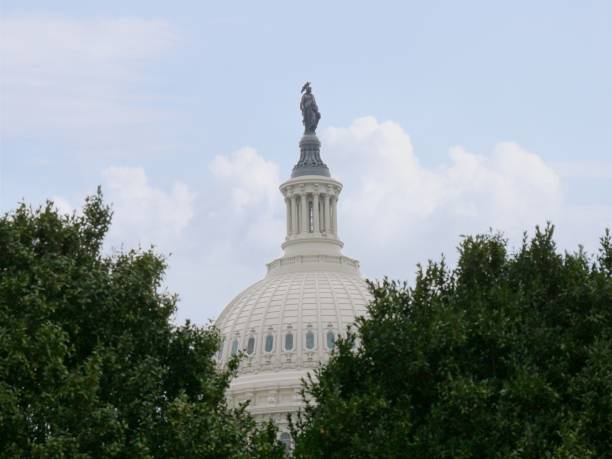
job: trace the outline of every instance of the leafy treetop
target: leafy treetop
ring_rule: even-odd
[[[414,287],[386,280],[370,284],[373,300],[369,308],[369,317],[358,319],[357,329],[340,341],[329,363],[305,384],[304,395],[309,404],[293,426],[296,458],[394,458],[401,457],[462,458],[612,458],[612,241],[608,230],[602,238],[599,256],[590,259],[581,249],[574,253],[558,254],[553,238],[553,227],[549,225],[524,242],[516,253],[509,254],[505,238],[497,234],[466,237],[459,248],[460,256],[456,269],[450,270],[443,261],[418,269]]]
[[[0,457],[149,458],[226,458],[283,457],[284,451],[271,425],[258,427],[244,409],[230,409],[225,402],[225,390],[238,362],[233,360],[228,371],[218,371],[213,358],[220,340],[213,327],[203,328],[189,323],[179,326],[173,324],[171,319],[176,307],[177,297],[159,290],[166,265],[164,259],[151,250],[134,250],[109,256],[102,255],[102,245],[113,216],[99,191],[87,199],[81,215],[59,215],[51,202],[34,211],[24,204],[0,218]]]

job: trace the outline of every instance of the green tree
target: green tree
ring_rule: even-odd
[[[370,285],[373,296],[368,318],[358,320],[357,331],[340,340],[332,358],[305,386],[304,395],[309,402],[293,427],[296,457],[305,458],[590,458],[612,457],[612,242],[608,230],[602,239],[599,255],[591,258],[582,252],[558,254],[553,239],[553,229],[550,225],[522,244],[515,254],[509,254],[506,241],[499,234],[464,238],[461,245],[457,269],[450,270],[443,261],[418,268],[414,287],[387,281]]]
[[[272,425],[258,427],[244,409],[230,409],[225,402],[225,390],[237,364],[232,362],[228,371],[218,371],[213,358],[220,338],[212,327],[201,328],[188,323],[177,327],[171,321],[177,302],[176,296],[160,291],[166,261],[151,250],[140,250],[106,256],[102,252],[103,240],[111,221],[111,213],[99,192],[86,200],[81,216],[59,215],[50,202],[35,211],[23,204],[14,211],[0,218],[0,457],[75,458],[121,457],[126,458],[225,458],[282,457],[284,453]]]

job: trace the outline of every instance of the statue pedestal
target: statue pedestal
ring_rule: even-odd
[[[291,177],[293,178],[308,175],[316,175],[330,177],[330,173],[328,167],[320,158],[320,151],[321,143],[315,134],[304,134],[299,143],[300,149],[300,158],[297,164],[294,166]]]

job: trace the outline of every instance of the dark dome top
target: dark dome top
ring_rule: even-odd
[[[304,134],[299,143],[300,149],[300,158],[298,162],[294,167],[291,176],[293,178],[308,175],[318,175],[328,177],[330,177],[330,172],[326,164],[321,160],[320,151],[321,143],[315,134]]]

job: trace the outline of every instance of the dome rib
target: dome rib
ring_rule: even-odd
[[[266,280],[264,279],[258,281],[234,297],[230,302],[223,310],[215,322],[217,324],[225,322],[227,317],[228,320],[234,311],[233,305],[237,304],[240,300],[248,291],[252,289],[256,289],[258,285],[262,284]]]
[[[265,292],[267,290],[263,286],[259,290],[256,298],[253,302],[253,306],[251,307],[249,312],[249,316],[242,327],[234,327],[235,329],[234,334],[237,330],[241,334],[239,340],[239,347],[242,346],[242,343],[248,333],[248,324],[250,323],[253,312],[256,308],[259,301]],[[243,312],[244,312],[249,303],[248,301],[243,301],[240,310],[236,315],[235,324],[239,323],[239,319],[243,316]],[[242,334],[240,329],[240,328],[242,328]]]
[[[296,334],[295,332],[296,337],[294,345],[297,345],[296,352],[298,361],[301,361],[303,353],[302,352],[302,342],[303,322],[302,324],[303,316],[304,292],[305,291],[304,287],[308,278],[308,275],[303,276],[303,277],[300,289],[300,298],[297,317],[298,323]]]
[[[287,287],[287,291],[284,296],[283,300],[279,307],[280,311],[278,327],[277,334],[277,342],[275,350],[275,354],[278,360],[280,361],[282,349],[282,329],[284,317],[285,307],[287,300],[289,296],[296,279],[294,278],[290,278]]]
[[[347,298],[351,306],[353,313],[353,317],[356,317],[357,315],[354,302],[351,294],[346,286],[347,285],[343,283],[341,284],[347,296]],[[346,328],[346,325],[343,327]],[[341,330],[337,331],[340,332],[340,331]]]
[[[316,305],[317,327],[317,333],[315,337],[317,344],[316,348],[318,350],[322,349],[323,342],[321,332],[323,329],[321,317],[321,310],[322,308],[320,295],[316,295]],[[318,279],[315,276],[315,285],[318,292],[319,290]]]
[[[366,306],[366,310],[371,300],[371,297],[369,292],[369,288],[366,283],[366,287],[367,287],[365,291],[361,288],[359,286],[355,281],[354,279],[350,279],[350,281],[353,285],[360,296]],[[360,280],[363,284],[364,281],[360,279]],[[355,317],[357,317],[357,314],[355,314]]]
[[[261,345],[263,341],[262,339],[265,334],[264,329],[265,323],[264,319],[276,293],[281,285],[281,283],[277,283],[271,293],[269,298],[264,307],[262,311],[262,318],[260,326],[259,336],[256,336],[256,348]],[[247,324],[251,322],[252,316],[257,307],[253,307],[250,312]],[[255,352],[255,356],[260,356],[264,353],[259,352]],[[262,296],[264,292],[262,292],[256,301],[257,303]]]
[[[336,294],[328,273],[324,273],[332,296],[334,305],[335,305],[334,309],[336,317],[336,321],[337,323],[335,332],[338,334],[342,326],[342,322],[340,313],[338,309],[339,304],[337,300]],[[321,328],[322,332],[327,329],[327,324]],[[325,346],[325,338],[323,338],[323,343]]]

